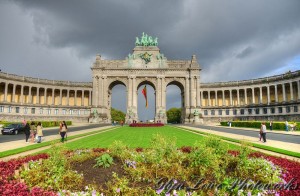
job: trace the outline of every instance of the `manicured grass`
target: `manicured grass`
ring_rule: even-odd
[[[256,148],[257,148],[274,152],[281,154],[282,154],[294,157],[300,158],[300,153],[290,151],[278,148],[267,146],[259,144],[251,143],[252,146]],[[224,140],[237,143],[241,143],[241,140],[239,140],[222,136],[217,136]],[[185,128],[182,128],[193,132],[200,133],[204,135],[214,135],[212,134],[196,130],[189,129]]]
[[[155,134],[159,134],[167,138],[175,140],[178,147],[185,146],[192,146],[196,143],[194,142],[203,140],[203,136],[188,132],[183,131],[174,127],[169,126],[159,127],[131,127],[125,126],[111,131],[91,136],[72,142],[67,142],[66,146],[71,149],[82,148],[103,148],[108,147],[115,141],[121,141],[128,146],[134,148],[138,147],[149,148],[151,147],[151,140]],[[234,145],[230,145],[231,148],[238,148]]]
[[[48,146],[49,146],[54,142],[52,141],[45,141],[47,142],[37,143],[33,145],[28,146],[19,148],[6,151],[0,152],[0,158],[9,156],[25,152],[31,150],[33,150]],[[113,128],[109,128],[107,129],[99,130],[90,132],[77,135],[72,136],[68,136],[67,140],[68,138],[69,142],[70,140],[86,136],[93,134],[98,133],[109,130],[110,129],[115,129]]]

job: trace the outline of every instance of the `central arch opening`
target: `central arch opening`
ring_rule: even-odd
[[[156,106],[155,99],[155,89],[154,85],[150,82],[148,81],[144,81],[139,84],[137,89],[138,95],[138,113],[139,121],[142,122],[150,122],[154,121],[155,115],[155,110]],[[143,93],[143,89],[146,89],[147,100],[148,102],[148,108],[146,105],[146,99]]]
[[[113,124],[115,120],[116,122],[114,123],[116,123],[122,120],[125,121],[125,117],[127,108],[127,98],[126,87],[124,83],[120,81],[114,81],[109,85],[108,102],[109,111],[109,115],[111,115],[112,111],[112,109],[123,112],[124,118],[119,115],[115,115],[115,118],[112,118],[112,116],[109,116]]]
[[[167,120],[168,123],[178,124],[183,122],[184,114],[184,101],[183,103],[184,97],[184,89],[183,85],[179,82],[175,81],[171,81],[173,82],[168,83],[166,90],[166,111],[168,119]]]

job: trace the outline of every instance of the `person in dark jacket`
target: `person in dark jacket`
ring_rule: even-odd
[[[24,129],[25,134],[26,138],[26,143],[28,143],[28,140],[30,136],[30,127],[29,123],[26,123]]]

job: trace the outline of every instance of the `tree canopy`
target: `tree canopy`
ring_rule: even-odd
[[[181,108],[172,108],[168,110],[167,113],[167,119],[168,123],[180,123],[181,119]]]
[[[125,121],[125,116],[127,115],[123,112],[119,110],[112,108],[111,109],[111,116],[112,122],[115,121],[116,121],[120,122],[121,120]]]

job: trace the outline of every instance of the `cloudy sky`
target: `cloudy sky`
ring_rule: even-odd
[[[34,77],[59,80],[82,81],[91,81],[91,65],[98,53],[105,59],[123,59],[134,49],[135,36],[141,36],[142,32],[159,38],[159,47],[168,59],[190,59],[192,54],[196,54],[202,69],[200,76],[202,82],[242,80],[261,77],[299,70],[300,66],[300,0],[254,0],[250,1],[230,0],[163,0],[83,0],[41,0],[37,1],[29,0],[0,0],[0,68],[3,72]],[[179,90],[174,87],[170,89],[168,102],[169,106],[175,103],[180,105],[178,98]],[[119,92],[121,88],[117,87],[113,92]],[[174,92],[178,96],[173,96]]]

